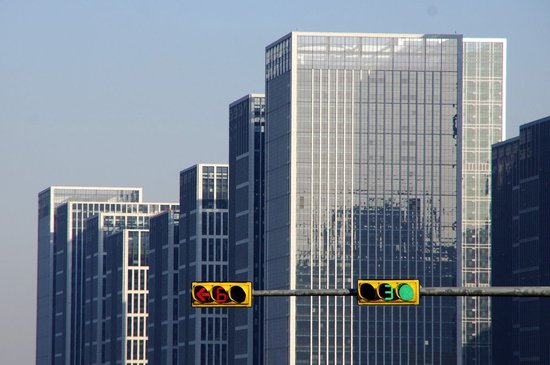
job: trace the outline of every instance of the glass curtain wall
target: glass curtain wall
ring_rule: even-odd
[[[461,286],[491,286],[491,244],[492,240],[490,207],[491,203],[491,145],[502,140],[505,122],[505,68],[506,42],[502,39],[464,39],[463,112],[462,159],[462,235],[461,262],[459,275]],[[470,297],[459,300],[462,327],[460,332],[463,364],[491,364],[491,297]]]
[[[321,33],[294,33],[267,48],[266,61],[267,119],[266,228],[267,288],[354,288],[357,278],[419,278],[423,286],[455,286],[456,280],[458,139],[461,103],[461,36],[342,35]],[[385,364],[456,363],[456,301],[448,298],[423,298],[419,307],[358,307],[352,297],[312,297],[268,302],[266,308],[266,364],[277,364],[283,355],[295,364]],[[287,330],[290,336],[269,336]]]

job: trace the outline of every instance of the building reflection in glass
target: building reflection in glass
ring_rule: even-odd
[[[267,119],[266,124],[266,288],[353,288],[358,278],[419,278],[423,286],[455,286],[456,282],[458,138],[460,127],[462,36],[293,33],[266,48]],[[440,298],[423,298],[419,307],[358,307],[352,297],[312,297],[269,300],[266,305],[266,364],[280,364],[283,358],[295,364],[456,364],[457,351],[456,300]]]

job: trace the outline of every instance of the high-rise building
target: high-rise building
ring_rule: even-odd
[[[177,205],[166,203],[141,203],[78,201],[72,200],[61,205],[56,209],[55,224],[55,285],[56,289],[54,304],[54,360],[56,365],[77,365],[87,363],[89,358],[98,359],[102,350],[100,345],[102,341],[96,332],[101,330],[100,326],[103,310],[103,284],[104,266],[103,234],[126,228],[148,228],[148,218],[165,210],[174,209]],[[93,234],[84,232],[90,222],[90,229],[97,228],[100,232]],[[99,214],[99,222],[87,219]],[[97,339],[95,343],[85,342],[86,337],[93,342]],[[86,288],[91,290],[86,298]],[[91,326],[91,334],[86,332]],[[85,238],[89,239],[87,244]]]
[[[180,262],[179,285],[180,294],[179,307],[180,322],[178,326],[179,364],[199,364],[226,365],[228,357],[227,332],[228,332],[227,313],[226,309],[216,308],[191,308],[190,303],[191,281],[225,281],[228,276],[227,258],[228,254],[228,164],[199,164],[181,171],[180,176],[179,264]]]
[[[456,286],[460,185],[459,149],[462,121],[462,37],[458,35],[410,35],[309,33],[294,32],[266,47],[266,155],[265,284],[267,288],[354,288],[357,278],[417,278],[427,287]],[[422,298],[419,307],[358,307],[352,297],[291,297],[266,300],[265,325],[265,364],[419,364],[457,363],[456,299],[442,297]]]
[[[160,211],[170,212],[178,212],[177,204],[153,203],[126,205],[126,212],[103,212],[95,215],[85,221],[84,238],[84,295],[83,306],[82,363],[89,364],[122,361],[120,354],[111,353],[113,342],[114,331],[121,335],[118,327],[113,329],[112,325],[118,325],[120,321],[128,317],[128,313],[122,312],[111,313],[113,308],[118,308],[123,304],[116,304],[112,303],[114,297],[119,298],[118,293],[123,291],[122,287],[123,283],[107,277],[109,270],[118,270],[127,272],[125,291],[130,295],[121,297],[125,300],[131,298],[131,294],[148,294],[146,281],[148,270],[147,260],[148,254],[148,234],[150,217]],[[116,259],[119,255],[117,250],[126,250],[126,246],[121,246],[114,249],[105,244],[107,236],[126,229],[140,230],[147,233],[131,233],[122,235],[119,239],[126,245],[129,236],[131,252],[140,242],[140,259],[137,264],[126,256]],[[120,288],[115,290],[112,285],[118,285],[114,288]],[[110,319],[119,317],[123,319]]]
[[[463,71],[462,144],[461,153],[462,175],[461,229],[462,233],[461,246],[458,256],[458,285],[466,287],[471,286],[491,286],[491,218],[490,214],[491,192],[491,145],[504,139],[505,129],[506,74],[506,39],[487,39],[465,38],[463,44]],[[458,299],[459,344],[459,355],[464,365],[477,364],[482,365],[491,363],[491,299],[487,297],[469,297]]]
[[[101,364],[142,365],[148,364],[147,357],[147,332],[148,312],[147,308],[148,296],[148,265],[149,229],[124,229],[105,237],[105,248],[107,259],[107,268],[105,278],[106,287],[105,292],[106,301],[105,331],[103,344],[105,356]],[[86,364],[94,364],[98,362],[90,362]]]
[[[492,286],[514,286],[519,285],[518,275],[512,275],[519,266],[517,260],[514,256],[518,252],[512,245],[518,242],[519,232],[519,165],[518,161],[519,153],[519,136],[494,145],[492,149],[492,180],[491,225],[493,234],[492,241]],[[491,311],[492,326],[491,330],[493,364],[504,363],[518,363],[518,348],[519,333],[515,331],[514,325],[518,322],[516,299],[506,298],[494,298]]]
[[[148,319],[148,360],[150,364],[157,364],[178,365],[178,326],[179,316],[178,312],[179,292],[178,281],[179,269],[179,213],[169,211],[150,218],[149,238],[150,242],[149,257],[149,283],[148,288],[149,292]]]
[[[37,281],[37,312],[36,335],[36,365],[43,365],[60,364],[54,357],[55,350],[54,345],[54,321],[58,320],[55,316],[54,302],[57,291],[56,286],[65,284],[56,280],[54,244],[55,230],[54,224],[56,207],[71,200],[103,203],[132,202],[142,202],[142,188],[79,187],[65,186],[52,186],[39,193],[38,198],[38,258]]]
[[[492,282],[494,286],[550,286],[550,227],[548,223],[550,218],[550,164],[547,158],[550,154],[550,116],[521,126],[519,136],[494,145],[492,151],[492,261],[493,271]],[[547,364],[550,357],[550,333],[549,298],[495,298],[492,309],[493,329],[493,364]]]
[[[230,104],[229,109],[229,194],[231,198],[229,202],[229,281],[252,281],[254,289],[263,289],[263,278],[264,246],[263,242],[265,153],[265,96],[261,94],[249,94]],[[246,364],[251,365],[263,363],[263,300],[254,297],[252,309],[233,309],[228,312],[229,326],[229,364]]]

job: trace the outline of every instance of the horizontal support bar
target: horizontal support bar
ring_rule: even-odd
[[[420,287],[420,296],[503,296],[526,297],[550,297],[550,287],[442,287],[430,288]],[[253,290],[253,296],[357,296],[357,289],[304,289],[282,290]]]
[[[420,287],[420,296],[503,296],[526,297],[550,297],[550,287],[451,287],[429,288]]]
[[[354,289],[295,289],[293,290],[253,290],[253,296],[353,296],[357,295],[357,291]]]

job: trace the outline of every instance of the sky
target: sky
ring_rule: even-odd
[[[37,193],[51,185],[119,186],[143,186],[145,201],[178,201],[179,171],[198,162],[226,162],[228,146],[228,104],[249,93],[264,91],[264,46],[292,31],[332,31],[337,32],[462,34],[467,37],[508,38],[507,101],[507,137],[517,136],[519,125],[549,115],[550,53],[550,2],[546,0],[484,0],[439,1],[431,0],[276,1],[94,0],[0,0],[0,249],[0,364],[34,364],[36,304]]]

